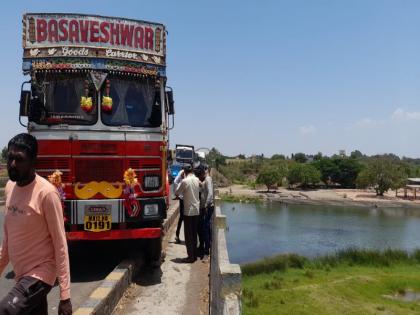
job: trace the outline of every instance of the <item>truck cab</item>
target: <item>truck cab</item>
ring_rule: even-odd
[[[166,29],[162,24],[129,19],[78,14],[27,13],[23,19],[23,71],[29,78],[22,86],[20,114],[19,120],[38,141],[39,153],[36,169],[39,175],[48,178],[53,174],[60,174],[60,183],[63,194],[63,206],[66,234],[69,241],[125,239],[148,239],[159,243],[162,234],[161,227],[169,205],[169,190],[166,155],[169,144],[169,131],[173,126],[174,105],[172,90],[167,86],[166,67]],[[24,116],[28,119],[26,125],[21,121]]]

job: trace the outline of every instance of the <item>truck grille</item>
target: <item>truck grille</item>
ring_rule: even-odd
[[[39,175],[45,178],[49,178],[47,177],[52,174],[55,170],[59,170],[63,173],[62,177],[62,181],[65,182],[70,182],[70,163],[69,159],[65,158],[56,158],[52,157],[46,158],[41,157],[37,159],[36,170]]]
[[[75,161],[75,182],[87,183],[92,181],[123,182],[124,167],[123,159],[107,159],[103,160],[89,159],[79,159]]]
[[[160,165],[161,164],[148,161],[147,162],[144,160],[137,160],[132,159],[128,160],[128,166],[136,170],[142,169],[143,170],[152,169],[157,170],[155,169],[160,169]]]
[[[38,158],[36,166],[37,169],[69,169],[69,159],[63,158]]]

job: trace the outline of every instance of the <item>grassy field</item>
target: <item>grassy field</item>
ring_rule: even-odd
[[[309,260],[295,255],[287,256],[280,256],[257,263],[243,266],[243,314],[392,314],[420,314],[420,301],[404,301],[404,297],[418,292],[420,297],[420,252],[416,252],[410,255],[402,251],[388,251],[384,252],[347,250],[333,256],[324,257],[314,260]]]

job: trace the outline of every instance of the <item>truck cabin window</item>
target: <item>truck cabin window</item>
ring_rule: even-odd
[[[112,112],[102,112],[101,117],[104,124],[111,126],[123,126],[123,125],[135,127],[159,127],[162,122],[162,117],[160,93],[155,86],[155,81],[151,79],[136,79],[108,76],[109,82],[109,91],[107,91],[105,83],[102,89],[102,95],[112,97]]]
[[[176,158],[179,159],[193,159],[193,151],[190,149],[179,149],[179,147],[176,151]]]
[[[35,99],[32,105],[32,115],[31,119],[38,124],[47,124],[92,125],[96,123],[97,119],[97,99],[95,90],[93,85],[88,79],[86,75],[67,75],[47,76],[43,78],[37,78],[36,82],[33,82],[32,89],[32,94]],[[89,110],[81,106],[82,97],[88,98],[92,105]]]

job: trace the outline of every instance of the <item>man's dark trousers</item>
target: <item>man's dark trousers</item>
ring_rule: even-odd
[[[48,315],[47,294],[51,291],[51,286],[33,277],[26,276],[21,278],[11,290],[3,299],[0,303],[0,315]]]
[[[198,253],[200,256],[203,255],[204,251],[204,245],[205,241],[204,234],[204,221],[206,210],[205,208],[201,208],[200,211],[198,223],[198,232],[197,230],[198,236]]]
[[[186,243],[188,257],[190,261],[195,261],[197,258],[197,235],[199,215],[190,216],[184,215],[184,223],[185,245]]]
[[[179,240],[180,231],[182,223],[184,219],[184,203],[182,199],[180,199],[179,202],[179,217],[177,225],[176,234],[176,236]]]
[[[204,248],[204,253],[205,255],[209,255],[211,247],[212,237],[212,227],[211,229],[212,218],[214,210],[214,206],[212,205],[207,207],[206,212],[204,216],[203,228]]]

